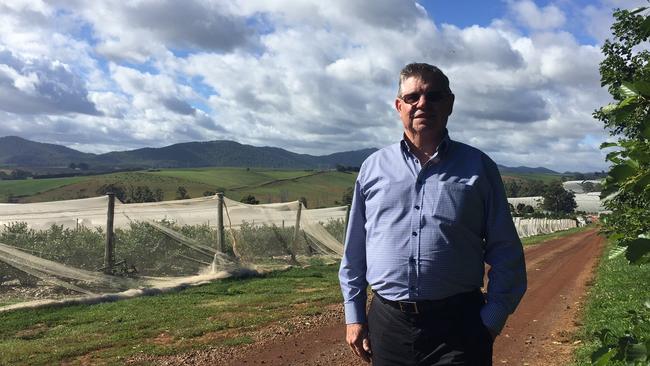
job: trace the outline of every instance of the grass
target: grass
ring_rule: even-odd
[[[646,264],[642,266],[630,265],[622,255],[612,259],[607,258],[610,250],[606,250],[604,256],[599,265],[594,285],[590,290],[586,306],[583,315],[583,325],[578,336],[581,344],[576,353],[576,365],[591,365],[590,354],[601,346],[597,333],[604,329],[609,329],[618,337],[623,336],[632,326],[628,311],[634,311],[645,314],[645,338],[650,339],[650,311],[644,308],[643,303],[650,300],[650,265]],[[625,365],[621,361],[610,365]]]
[[[336,265],[318,265],[307,268],[295,268],[257,278],[224,280],[177,293],[88,306],[24,310],[0,314],[0,364],[23,364],[38,365],[57,364],[62,362],[81,363],[81,358],[92,354],[93,363],[120,363],[130,356],[141,353],[152,355],[174,354],[189,350],[221,345],[234,346],[255,342],[248,333],[275,320],[316,313],[325,305],[341,302]]]
[[[16,196],[29,196],[38,194],[50,190],[80,182],[89,179],[86,177],[70,177],[68,178],[33,179],[19,180],[0,180],[0,199],[4,198],[5,201],[9,195]]]
[[[587,226],[578,227],[546,234],[539,235],[523,238],[521,240],[524,246],[532,245],[551,240],[560,238],[566,236],[585,231],[593,228],[592,224]]]
[[[36,180],[0,181],[0,200],[10,194],[22,197],[21,202],[40,202],[83,198],[97,196],[97,190],[104,184],[119,183],[127,187],[148,186],[151,190],[162,189],[165,201],[176,199],[176,191],[179,186],[185,187],[191,197],[201,197],[207,191],[225,190],[226,197],[237,200],[250,194],[254,196],[262,203],[293,201],[305,196],[309,208],[338,206],[346,189],[353,186],[357,174],[333,171],[320,172],[316,171],[232,168],[199,168],[197,169],[168,169],[156,171],[124,172],[86,177],[60,178]]]

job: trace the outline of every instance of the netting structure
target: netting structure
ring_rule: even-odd
[[[347,206],[319,209],[306,209],[299,201],[277,204],[249,205],[216,195],[209,197],[172,201],[130,204],[123,204],[117,199],[111,203],[108,196],[76,200],[23,204],[0,204],[0,311],[33,306],[98,302],[172,290],[232,276],[240,276],[295,265],[337,260],[342,253]],[[111,245],[110,254],[106,246],[110,231]],[[114,230],[107,230],[111,224]]]
[[[600,192],[590,192],[588,193],[576,193],[574,198],[576,202],[577,206],[575,210],[584,212],[597,214],[607,212],[600,198]],[[531,206],[536,209],[540,209],[544,198],[540,196],[532,196],[530,197],[518,197],[508,198],[509,203],[516,207],[520,203]]]
[[[171,291],[233,276],[245,276],[295,265],[335,262],[342,256],[348,206],[317,209],[308,209],[298,201],[283,203],[251,205],[234,201],[220,195],[206,197],[162,202],[124,204],[107,196],[75,200],[22,204],[0,204],[0,312],[19,308],[101,302]],[[524,219],[515,218],[515,225],[521,238],[576,227],[575,220]]]

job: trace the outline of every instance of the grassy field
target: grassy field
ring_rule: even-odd
[[[346,189],[353,186],[357,173],[332,171],[288,170],[245,168],[227,168],[216,168],[164,169],[152,171],[124,172],[92,176],[63,178],[37,179],[10,181],[0,181],[0,202],[6,202],[9,196],[18,197],[20,202],[41,202],[92,197],[97,196],[97,190],[104,184],[121,184],[126,187],[148,186],[152,191],[163,189],[165,201],[176,199],[176,191],[180,185],[185,187],[191,197],[201,197],[207,191],[224,191],[227,197],[238,200],[250,194],[254,196],[262,203],[290,201],[305,197],[310,208],[340,205],[342,196]],[[557,175],[541,174],[506,174],[503,180],[520,179],[534,179],[546,182],[559,179]]]
[[[597,272],[595,283],[591,289],[583,316],[583,328],[578,336],[582,346],[577,351],[575,365],[591,365],[590,354],[602,346],[597,334],[605,329],[610,329],[615,344],[617,338],[622,336],[633,327],[629,311],[634,311],[641,315],[643,320],[639,322],[640,329],[646,340],[650,339],[650,310],[644,304],[650,301],[650,265],[629,265],[623,255],[612,259],[608,258],[608,250],[606,250]],[[609,365],[626,365],[621,360]]]
[[[77,306],[55,309],[24,310],[0,314],[0,365],[19,364],[46,365],[64,362],[80,363],[82,358],[92,364],[104,363],[121,364],[125,358],[140,353],[154,355],[173,354],[188,350],[222,345],[229,346],[252,342],[248,333],[271,322],[299,315],[318,314],[326,305],[341,302],[337,278],[338,265],[315,265],[304,269],[296,268],[258,278],[225,280],[194,288],[178,293],[89,306]]]
[[[20,196],[20,202],[39,202],[83,198],[97,196],[97,190],[104,184],[120,184],[126,187],[146,186],[153,190],[162,189],[165,201],[176,199],[176,191],[180,185],[185,187],[191,197],[202,197],[206,191],[218,191],[223,190],[228,198],[238,200],[252,193],[261,203],[292,201],[305,196],[309,208],[339,205],[346,188],[353,186],[356,174],[332,171],[279,170],[267,169],[229,168],[203,168],[201,169],[174,169],[154,171],[125,172],[83,177],[12,181],[0,181],[0,200],[6,201],[7,195]]]
[[[88,177],[70,177],[68,178],[34,179],[20,180],[0,180],[0,200],[6,201],[8,196],[30,196],[69,185],[84,181]]]

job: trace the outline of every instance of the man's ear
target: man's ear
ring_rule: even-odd
[[[455,99],[455,96],[452,92],[447,99],[445,107],[447,111],[447,116],[451,115],[453,111],[453,107]]]
[[[398,98],[396,98],[395,101],[395,107],[398,112],[401,112],[402,104],[402,100]]]

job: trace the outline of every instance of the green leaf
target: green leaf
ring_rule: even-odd
[[[641,12],[642,12],[648,8],[646,7],[640,7],[630,10],[630,14],[633,15],[635,15]]]
[[[648,139],[650,139],[650,114],[646,116],[641,126],[642,136]]]
[[[614,182],[621,183],[626,179],[631,176],[635,175],[635,169],[629,165],[625,164],[621,164],[613,167],[609,173],[610,176],[614,178]]]
[[[619,103],[618,108],[622,107],[625,102],[632,98],[636,99],[637,95],[638,97],[638,92],[634,89],[633,88],[633,84],[628,82],[624,82],[619,89],[621,95],[625,96],[626,98],[623,102]]]
[[[633,191],[637,193],[644,191],[649,185],[650,187],[650,171],[642,175],[640,179],[634,184]]]
[[[618,146],[618,143],[616,142],[605,142],[600,145],[600,149],[608,148],[611,147]]]
[[[609,349],[609,347],[604,346],[596,351],[591,355],[592,361],[592,366],[603,366],[607,365],[612,358],[616,355],[617,348]]]
[[[650,253],[650,239],[638,238],[627,243],[626,258],[633,264],[641,264],[648,261],[650,258],[643,258],[646,254]]]
[[[605,114],[610,114],[615,110],[618,108],[618,104],[609,104],[601,108],[601,112]]]
[[[629,85],[630,89],[631,89],[642,95],[646,97],[650,96],[650,81],[640,80]]]

